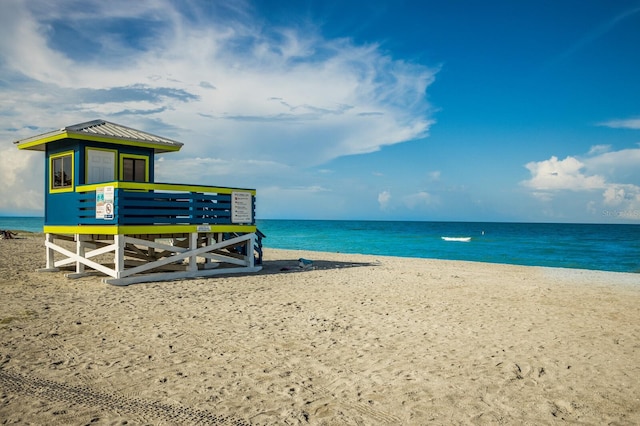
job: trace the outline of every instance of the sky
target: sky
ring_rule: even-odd
[[[134,2],[127,0],[4,0],[0,1],[0,199],[0,215],[42,216],[44,199],[44,154],[17,149],[13,141],[98,118],[180,141],[183,150],[156,156],[156,181],[257,189],[257,219],[307,219],[620,223],[640,223],[640,0],[405,1],[269,0],[157,0]]]

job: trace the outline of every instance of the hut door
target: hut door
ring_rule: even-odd
[[[104,182],[108,182],[116,180],[115,175],[115,163],[116,153],[113,151],[109,151],[93,149],[87,149],[87,177],[86,184]]]

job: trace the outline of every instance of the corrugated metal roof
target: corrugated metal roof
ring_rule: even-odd
[[[43,151],[46,143],[66,137],[72,137],[76,136],[80,139],[87,135],[100,136],[117,141],[140,143],[152,146],[156,153],[174,151],[179,150],[183,145],[182,143],[125,126],[99,119],[65,127],[60,129],[14,142],[20,148],[25,149],[38,150]]]

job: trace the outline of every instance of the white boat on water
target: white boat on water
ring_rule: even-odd
[[[471,237],[446,237],[444,236],[443,235],[442,240],[446,241],[465,242],[469,242],[471,239]]]

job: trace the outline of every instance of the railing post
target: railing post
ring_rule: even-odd
[[[190,204],[189,210],[190,214],[189,216],[190,220],[190,223],[194,223],[193,220],[195,218],[196,206],[196,197],[197,193],[195,192],[190,192],[189,202]]]

